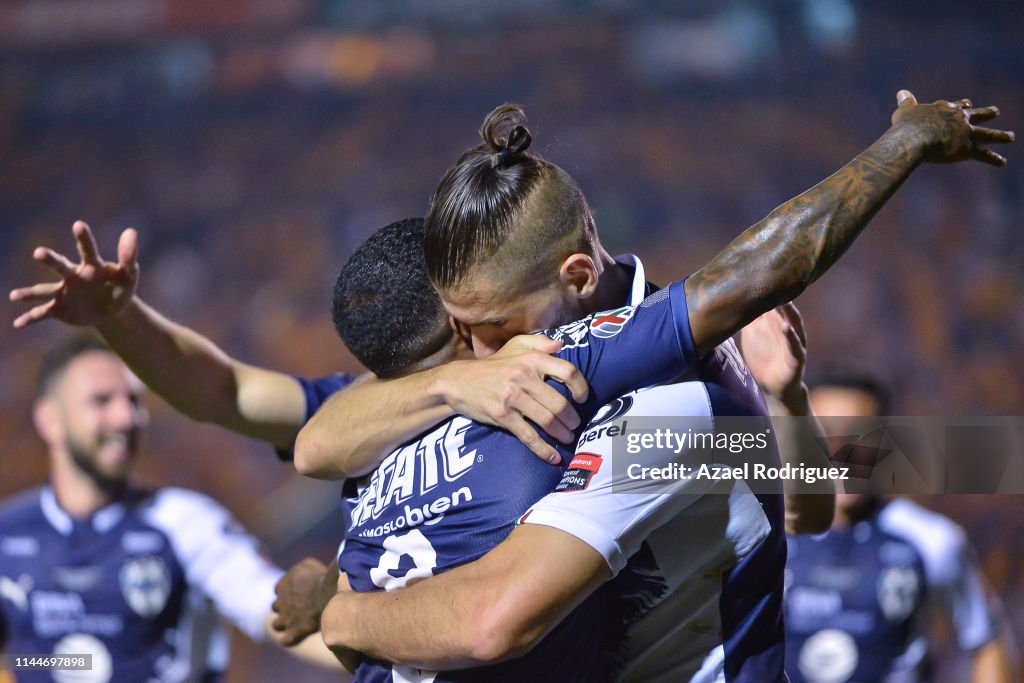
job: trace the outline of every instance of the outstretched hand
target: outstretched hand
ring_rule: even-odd
[[[80,259],[79,263],[74,263],[65,256],[49,248],[39,247],[34,250],[33,258],[58,274],[62,280],[12,290],[9,295],[10,302],[35,304],[33,308],[16,318],[13,324],[15,328],[23,328],[48,318],[54,318],[73,325],[85,326],[98,324],[122,311],[134,296],[139,277],[137,232],[130,228],[124,230],[119,239],[116,262],[105,261],[99,254],[95,240],[88,225],[80,220],[74,223],[72,229]]]
[[[1015,133],[975,125],[996,118],[1000,113],[998,107],[992,106],[974,108],[969,98],[952,102],[939,100],[930,104],[920,104],[909,90],[900,90],[897,94],[898,107],[892,116],[893,127],[905,127],[921,136],[926,149],[925,160],[934,163],[952,163],[967,160],[975,160],[999,167],[1006,166],[1007,158],[988,149],[982,145],[1012,143],[1015,139]]]
[[[755,380],[769,393],[786,405],[800,400],[804,392],[803,377],[807,354],[807,341],[802,319],[796,305],[790,302],[764,314],[746,326],[740,333],[740,344],[743,356]]]

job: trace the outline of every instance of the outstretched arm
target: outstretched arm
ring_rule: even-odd
[[[899,105],[892,117],[892,126],[881,138],[832,176],[774,210],[767,217],[744,232],[709,263],[685,280],[685,291],[693,337],[699,353],[705,354],[758,316],[783,303],[793,300],[841,257],[879,209],[922,162],[948,163],[972,159],[997,166],[1005,165],[1006,159],[980,145],[1013,142],[1013,133],[972,125],[998,116],[996,107],[973,108],[968,100],[918,105],[911,92],[904,90],[897,94]]]
[[[302,389],[291,375],[249,365],[232,357],[198,332],[169,320],[135,296],[139,277],[137,233],[132,229],[124,230],[119,241],[117,263],[102,259],[88,225],[79,220],[72,226],[80,259],[77,264],[52,249],[37,247],[33,256],[62,279],[11,291],[10,300],[35,305],[13,322],[17,329],[51,318],[73,325],[95,326],[110,346],[153,391],[192,419],[211,422],[270,443],[283,450],[290,450],[306,417],[306,400]],[[559,346],[547,339],[520,340],[492,362],[469,361],[385,382],[370,378],[333,400],[316,415],[296,452],[296,466],[304,473],[322,478],[342,478],[369,472],[392,448],[456,412],[511,430],[543,458],[557,457],[554,451],[525,420],[529,418],[560,440],[570,442],[580,419],[570,404],[544,381],[546,375],[564,381],[579,401],[586,397],[586,384],[572,364],[549,357]]]
[[[742,353],[754,378],[765,391],[782,461],[789,464],[828,468],[832,466],[819,444],[823,433],[811,409],[804,374],[806,360],[807,342],[802,319],[796,305],[790,302],[759,317],[740,331],[739,340]],[[790,534],[822,533],[831,526],[834,514],[835,486],[829,479],[822,479],[810,485],[798,479],[785,479],[784,483],[786,532]]]
[[[292,376],[242,363],[193,330],[169,320],[134,296],[139,277],[137,232],[126,229],[119,239],[117,263],[103,260],[88,225],[79,220],[72,227],[81,261],[75,263],[52,249],[38,247],[32,256],[57,273],[61,280],[11,291],[11,301],[36,305],[13,322],[18,329],[51,317],[73,325],[94,326],[112,348],[144,383],[181,412],[197,420],[210,422],[270,443],[281,449],[290,449],[305,418],[306,404],[303,390]]]

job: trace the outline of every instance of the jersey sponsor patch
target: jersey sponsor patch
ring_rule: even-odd
[[[594,475],[600,468],[602,461],[602,457],[595,454],[581,452],[574,456],[560,482],[555,488],[556,492],[580,491],[586,489]]]
[[[602,338],[609,338],[617,335],[631,318],[635,309],[627,306],[595,314],[590,323],[590,328],[591,332],[595,337]]]
[[[57,683],[106,683],[111,680],[113,673],[113,657],[110,651],[104,643],[94,636],[83,633],[73,633],[65,636],[54,645],[53,655],[67,657],[80,656],[84,654],[91,655],[91,665],[88,670],[56,669],[50,673]]]

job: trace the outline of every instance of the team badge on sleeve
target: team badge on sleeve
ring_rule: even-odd
[[[563,345],[562,348],[567,349],[587,346],[589,342],[587,337],[588,333],[588,323],[586,319],[578,321],[550,330],[545,330],[543,334],[556,341],[561,341]]]
[[[595,314],[590,323],[590,328],[591,332],[595,337],[602,338],[609,338],[617,335],[631,318],[635,310],[632,306],[619,308]]]
[[[582,452],[576,454],[573,458],[564,474],[562,479],[555,489],[556,492],[563,492],[578,491],[586,489],[594,475],[599,469],[602,463],[601,456],[589,453]]]

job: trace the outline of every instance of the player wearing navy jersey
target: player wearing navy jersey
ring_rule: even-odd
[[[868,494],[840,494],[837,498],[836,523],[826,535],[790,538],[785,593],[787,652],[787,671],[794,683],[842,683],[849,681],[912,683],[935,680],[932,649],[929,642],[930,619],[940,617],[950,626],[957,645],[972,656],[972,680],[976,683],[1005,683],[1013,679],[1003,638],[998,602],[988,591],[962,529],[949,519],[904,499],[888,500]],[[887,395],[877,382],[863,375],[836,372],[811,393],[815,407],[823,416],[870,417],[886,414]],[[848,433],[837,423],[837,433]]]
[[[514,520],[534,502],[559,487],[560,473],[532,458],[516,457],[517,442],[509,435],[457,417],[393,452],[371,476],[359,481],[358,492],[348,504],[351,520],[339,563],[356,591],[394,590],[479,557],[507,536]],[[344,341],[380,377],[391,378],[410,368],[444,360],[456,352],[442,307],[423,275],[420,227],[384,229],[360,248],[343,270],[335,291],[335,320]],[[597,406],[629,387],[673,377],[695,361],[687,329],[678,327],[685,318],[679,282],[612,317],[603,313],[547,333],[565,344],[559,355],[576,363],[591,386],[591,399],[580,408],[589,417]],[[489,679],[597,680],[614,674],[630,656],[623,633],[629,612],[653,612],[641,602],[659,603],[667,595],[678,603],[675,587],[652,585],[652,566],[638,559],[639,565],[582,604],[526,657],[488,669],[444,674],[434,680]],[[716,567],[746,562],[725,584],[726,603],[733,592],[760,598],[772,592],[773,576],[781,576],[781,567],[769,572],[772,545],[763,543],[773,529],[757,498],[740,484],[732,497],[719,490],[727,506],[702,506],[701,532],[733,515],[752,519],[687,569],[691,576],[708,561]],[[733,346],[699,370],[703,379],[665,387],[679,393],[668,398],[690,402],[688,414],[710,416],[709,409],[764,414],[756,387]],[[606,474],[595,469],[593,529],[608,528],[615,515],[631,518],[629,534],[608,564],[617,573],[648,534],[675,515],[675,505],[658,504],[662,498],[685,502],[686,496],[640,495],[608,500]],[[452,645],[445,658],[430,661],[434,667],[465,666],[490,658],[486,624],[465,624],[478,638]],[[429,680],[437,674],[371,659],[358,670],[359,680]],[[769,608],[728,615],[756,634],[765,629],[751,624],[774,616]],[[399,353],[376,342],[381,335],[389,339],[396,330],[404,330],[413,341]],[[701,639],[683,659],[699,668],[714,646]],[[716,581],[689,594],[708,604],[708,594],[722,589]],[[434,297],[433,315],[426,299],[409,305],[410,292],[427,291]],[[762,645],[756,638],[736,636],[737,648],[752,650]],[[627,502],[634,506],[616,511],[601,509],[600,503]],[[654,415],[645,395],[627,399]],[[651,516],[637,513],[651,503],[659,510]],[[580,529],[579,514],[562,514]],[[420,358],[430,348],[439,348],[428,361]],[[333,643],[331,618],[324,634]],[[634,594],[631,600],[620,599],[624,589]],[[570,501],[585,509],[589,499]],[[697,621],[672,626],[693,629]],[[558,606],[567,614],[574,601]],[[664,538],[682,531],[668,527]],[[592,448],[609,450],[608,444],[595,443]],[[644,293],[646,285],[640,278],[637,290]],[[764,500],[778,505],[778,495]],[[724,666],[720,658],[707,666]],[[577,532],[589,544],[594,539]],[[678,585],[679,575],[667,578]]]
[[[356,591],[393,590],[476,559],[507,537],[518,515],[557,486],[561,472],[528,455],[512,435],[460,416],[449,420],[392,453],[371,475],[362,479],[347,506],[350,518],[339,565]],[[380,377],[389,378],[469,351],[453,336],[440,300],[427,281],[422,256],[422,225],[409,223],[380,231],[356,252],[342,271],[335,292],[335,320],[342,338],[353,352]],[[677,284],[620,315],[623,323],[609,331],[607,318],[594,317],[549,333],[564,340],[558,355],[579,367],[590,388],[589,398],[580,407],[581,414],[590,416],[601,404],[635,387],[669,379],[696,360],[686,330],[677,327],[685,318]],[[614,584],[591,596],[526,657],[481,670],[437,674],[370,659],[359,668],[356,680],[605,680],[615,671],[609,657],[623,641],[622,603],[614,600]],[[452,652],[449,660],[434,665],[465,667],[481,657],[481,651]],[[401,331],[409,342],[395,350],[379,343],[380,335],[389,338]],[[416,291],[433,300],[409,301]],[[576,606],[567,602],[563,615]]]
[[[583,195],[564,171],[529,154],[530,134],[516,119],[520,110],[510,105],[492,112],[481,132],[485,144],[464,154],[443,178],[430,203],[426,246],[428,270],[458,328],[480,357],[488,355],[513,334],[555,324],[604,308],[609,314],[597,324],[612,330],[621,325],[627,298],[637,279],[628,265],[613,260],[601,246]],[[909,92],[900,91],[892,128],[876,143],[832,177],[774,211],[676,289],[687,310],[686,326],[699,357],[707,357],[709,383],[737,354],[720,345],[745,324],[776,305],[792,299],[833,264],[892,193],[921,161],[952,161],[973,158],[998,164],[1006,162],[977,143],[1012,141],[1012,134],[973,128],[970,120],[986,120],[998,114],[994,109],[974,110],[968,101],[919,105]],[[400,661],[444,660],[445,644],[480,623],[469,618],[486,610],[497,647],[489,654],[496,659],[535,643],[537,633],[557,622],[558,606],[587,594],[614,570],[600,544],[583,542],[567,525],[549,532],[541,524],[523,524],[496,550],[473,564],[424,581],[385,600],[375,595],[340,595],[328,609],[339,630],[324,637]],[[695,675],[757,681],[783,680],[781,613],[782,506],[780,500],[765,497],[758,505],[769,530],[754,542],[763,546],[755,564],[740,560],[723,568],[726,576],[734,571],[766,580],[754,590],[763,600],[741,596],[738,611],[720,610],[721,626],[726,635],[724,663]],[[300,434],[297,457],[329,468],[332,461],[343,461],[350,442],[330,426],[340,415],[367,414],[367,402],[354,393],[331,400]],[[406,387],[437,388],[413,381],[358,391],[361,396],[393,397]],[[413,626],[397,618],[405,610],[424,619]],[[549,410],[528,417],[543,426],[553,417]],[[525,422],[514,432],[529,443],[532,434]],[[739,393],[733,396],[734,407],[752,410]],[[738,647],[728,633],[738,634],[750,644]],[[499,140],[498,127],[508,122],[508,136]],[[542,569],[555,556],[558,573]],[[617,542],[622,525],[604,535]]]
[[[18,680],[135,681],[215,680],[227,664],[228,642],[217,617],[220,613],[257,641],[264,636],[275,584],[283,572],[262,557],[255,542],[222,506],[202,494],[177,488],[141,490],[129,480],[147,414],[140,402],[140,383],[100,340],[78,337],[55,348],[44,361],[32,418],[49,451],[50,484],[21,494],[0,504],[0,620],[5,652],[41,655],[91,654],[92,670],[72,672],[18,671]]]
[[[360,669],[360,680],[431,680],[416,664],[437,668],[466,665],[504,658],[535,645],[527,657],[485,674],[490,679],[593,680],[619,674],[623,666],[640,680],[654,680],[630,648],[623,628],[639,614],[653,616],[630,625],[660,634],[701,632],[708,636],[667,641],[677,658],[659,662],[671,680],[688,666],[719,672],[725,663],[717,596],[721,592],[727,605],[738,604],[734,592],[758,604],[771,595],[783,567],[778,545],[763,542],[772,534],[771,513],[781,526],[780,497],[766,495],[762,503],[737,481],[732,494],[722,485],[684,519],[677,515],[695,492],[677,487],[611,497],[611,441],[604,421],[583,432],[587,453],[602,453],[607,466],[594,467],[586,489],[569,495],[552,491],[574,491],[558,471],[514,454],[518,443],[510,436],[457,418],[389,455],[371,477],[361,483],[340,562],[356,591],[393,590],[476,559],[507,536],[516,517],[529,510],[527,521],[565,529],[603,554],[597,559],[609,574],[618,574],[631,556],[633,564],[603,591],[591,596],[544,640],[539,637],[585,596],[564,602],[522,642],[511,645],[487,636],[503,626],[489,620],[501,618],[521,594],[489,590],[470,579],[446,583],[448,589],[471,597],[478,617],[459,624],[458,633],[444,636],[444,656],[418,661],[414,653],[398,657],[404,666],[370,660],[383,675]],[[685,329],[680,330],[680,282],[636,306],[617,311],[615,326],[602,314],[548,332],[566,344],[559,355],[578,364],[591,387],[591,401],[579,409],[586,417],[628,383],[651,383],[657,373],[668,379],[696,361]],[[696,416],[717,412],[763,414],[761,396],[731,342],[728,351],[695,367],[701,379],[630,394],[610,426],[619,430],[630,415],[657,416],[663,404]],[[736,635],[735,643],[750,671],[765,630],[777,619],[768,599],[766,608],[736,610],[729,618],[752,635]],[[688,533],[711,534],[731,516],[748,520],[718,542],[687,543]],[[719,578],[689,583],[686,591],[678,591],[684,577],[701,578],[706,567],[736,566],[746,560],[724,583]],[[684,620],[677,607],[684,601],[710,606],[712,614]],[[665,576],[650,548],[663,560],[685,553],[693,558]],[[324,637],[334,644],[334,625],[357,626],[325,613]],[[556,566],[568,543],[544,549],[550,566]],[[475,680],[484,673],[471,669],[435,680]],[[674,609],[650,610],[669,597]],[[652,537],[644,553],[637,554],[646,538]],[[567,460],[569,478],[578,474]],[[566,646],[566,628],[575,635]],[[553,509],[559,496],[566,504]],[[781,652],[774,653],[781,668]]]

